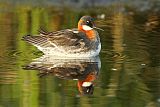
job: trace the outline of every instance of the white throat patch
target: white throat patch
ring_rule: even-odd
[[[87,87],[92,85],[92,82],[85,82],[81,85],[84,87]]]
[[[83,30],[87,30],[85,31],[89,30],[92,30],[94,28],[90,28],[92,27],[86,25],[82,25]]]

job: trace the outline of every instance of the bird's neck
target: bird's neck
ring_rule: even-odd
[[[96,38],[96,34],[94,30],[87,30],[89,31],[85,31],[85,33],[88,39],[89,38],[91,40],[95,40]]]
[[[96,33],[94,29],[90,30],[83,30],[83,28],[82,27],[78,27],[78,30],[85,33],[88,39],[91,40],[95,40],[96,38]]]
[[[96,38],[96,31],[93,29],[89,30],[85,30],[83,29],[81,24],[82,22],[82,21],[81,19],[78,23],[78,30],[85,33],[88,39],[93,40],[97,39]]]

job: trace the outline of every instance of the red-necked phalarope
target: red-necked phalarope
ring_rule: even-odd
[[[41,30],[39,35],[35,36],[28,35],[23,37],[23,41],[24,40],[32,44],[45,54],[50,55],[58,56],[63,57],[93,57],[99,55],[99,53],[101,49],[101,44],[98,32],[94,29],[96,28],[94,25],[93,18],[89,16],[84,16],[79,20],[78,25],[78,29],[68,29],[52,32],[48,32]]]

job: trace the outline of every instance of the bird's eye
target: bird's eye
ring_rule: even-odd
[[[87,20],[86,23],[87,26],[93,27],[93,25],[91,21],[89,20]]]

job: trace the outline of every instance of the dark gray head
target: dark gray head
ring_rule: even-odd
[[[92,28],[97,29],[103,31],[105,31],[103,29],[96,27],[94,22],[94,18],[93,18],[90,16],[85,16],[81,17],[81,18],[78,23],[78,30],[83,31],[88,31],[94,29]]]
[[[82,86],[82,93],[85,95],[92,95],[94,90],[94,87],[92,83],[91,85],[87,86]]]
[[[78,23],[78,29],[81,30],[88,31],[86,30],[91,30],[95,27],[94,20],[91,16],[85,16],[81,17],[81,18]]]

